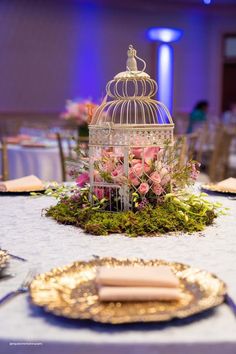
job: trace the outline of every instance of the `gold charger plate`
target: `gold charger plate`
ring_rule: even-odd
[[[0,272],[6,267],[9,259],[9,255],[8,255],[7,251],[3,250],[0,250]]]
[[[60,268],[56,268],[47,273],[39,275],[32,282],[30,288],[30,293],[33,304],[43,307],[47,311],[59,316],[76,319],[89,319],[97,322],[114,324],[138,322],[167,321],[175,318],[184,318],[211,308],[221,304],[224,300],[224,296],[226,293],[226,284],[214,275],[206,271],[191,267],[184,264],[159,260],[144,260],[140,259],[120,260],[112,258],[102,258],[84,262],[76,262],[70,265]],[[102,265],[117,267],[122,265],[143,266],[149,266],[168,265],[180,280],[182,295],[181,300],[169,302],[159,301],[137,302],[100,302],[98,298],[96,286],[94,281],[96,273],[96,268]]]

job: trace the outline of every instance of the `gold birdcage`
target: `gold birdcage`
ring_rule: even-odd
[[[133,208],[133,196],[139,193],[141,183],[146,183],[150,194],[154,187],[146,166],[145,153],[152,151],[153,156],[161,155],[160,151],[165,145],[167,141],[171,145],[173,142],[173,133],[174,125],[170,114],[166,106],[162,103],[154,99],[157,89],[157,84],[148,74],[144,72],[146,65],[145,61],[138,57],[135,49],[130,45],[127,53],[128,57],[126,65],[127,70],[116,75],[113,80],[109,81],[106,87],[106,95],[102,103],[94,113],[89,129],[89,159],[91,200],[95,197],[99,199],[106,199],[109,210],[128,210]],[[137,63],[138,59],[143,65],[142,70],[138,70]],[[140,198],[146,198],[147,193],[141,193]],[[153,193],[154,198],[159,195]],[[134,162],[138,165],[139,169],[135,166]]]

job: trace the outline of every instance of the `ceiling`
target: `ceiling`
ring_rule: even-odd
[[[211,5],[205,5],[203,0],[71,0],[79,3],[88,4],[94,4],[102,6],[126,8],[141,8],[145,9],[154,10],[158,7],[173,6],[181,6],[188,7],[188,6],[208,9],[219,8],[232,7],[236,7],[236,0],[211,0]]]
[[[157,0],[148,0],[148,2],[152,2],[161,3],[166,2],[164,3],[182,4],[203,4],[203,0],[163,0],[165,1]],[[235,4],[236,6],[236,0],[211,0],[211,5],[217,4],[224,5],[230,4],[234,5]]]
[[[212,2],[211,3],[210,5],[204,5],[204,1],[202,0],[124,0],[126,1],[118,0],[78,0],[77,2],[87,3],[108,4],[112,5],[113,4],[120,3],[120,5],[125,4],[131,4],[140,3],[152,5],[154,6],[158,4],[159,5],[171,4],[198,5],[210,6],[217,5],[236,5],[236,0],[208,0]]]

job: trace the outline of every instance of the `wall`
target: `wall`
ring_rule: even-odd
[[[63,110],[65,99],[79,97],[91,97],[98,100],[104,95],[106,82],[118,72],[124,70],[127,46],[131,43],[137,47],[139,56],[143,57],[149,63],[147,71],[151,72],[151,45],[145,36],[146,28],[153,26],[162,26],[177,27],[184,30],[184,35],[180,42],[174,44],[174,111],[189,111],[198,99],[210,99],[212,113],[218,113],[220,108],[221,92],[221,37],[224,32],[236,32],[236,9],[231,7],[229,11],[220,9],[213,11],[200,7],[192,8],[188,6],[176,7],[159,6],[156,10],[102,9],[95,5],[82,5],[75,0],[68,1],[24,0],[0,0],[0,112],[7,111],[38,112],[49,111],[53,112]]]

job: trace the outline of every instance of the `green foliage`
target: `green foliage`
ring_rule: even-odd
[[[148,205],[144,208],[136,212],[129,211],[123,212],[105,212],[89,206],[82,207],[80,198],[77,200],[67,196],[59,201],[57,205],[49,208],[46,212],[46,216],[52,217],[57,221],[64,224],[71,224],[82,228],[88,233],[95,235],[107,235],[113,233],[122,233],[132,237],[141,236],[159,236],[164,233],[181,231],[189,233],[202,230],[208,225],[212,224],[217,215],[221,213],[220,206],[218,203],[213,204],[206,200],[204,194],[198,195],[193,195],[182,193],[177,195],[170,193],[165,196],[164,202],[155,207]]]

